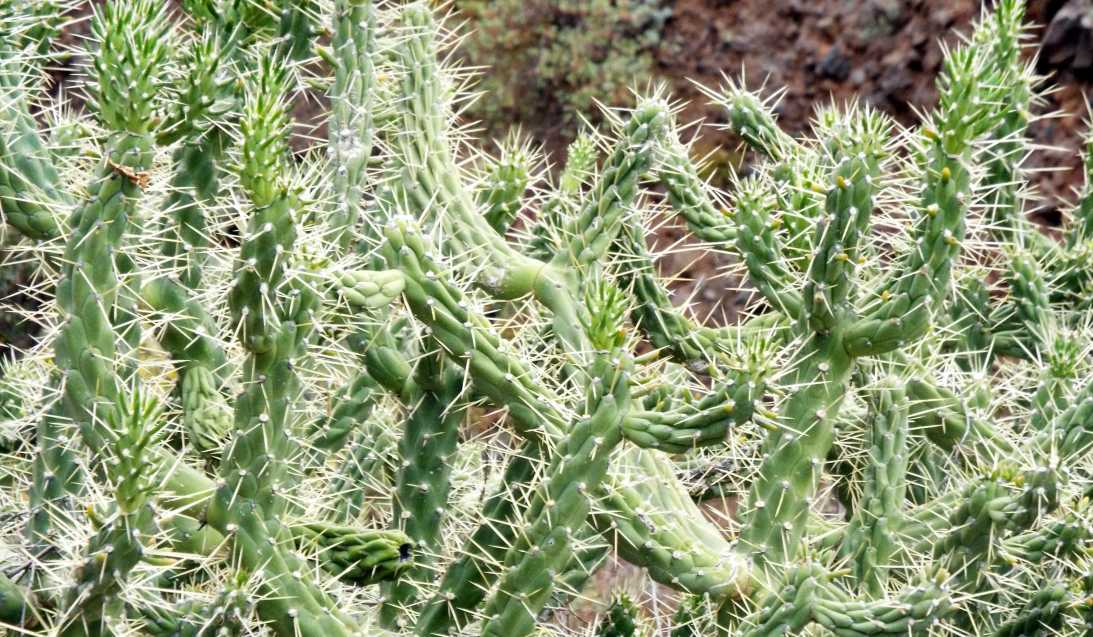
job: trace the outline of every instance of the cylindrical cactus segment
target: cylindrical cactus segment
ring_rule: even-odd
[[[595,140],[587,134],[581,134],[567,148],[565,165],[558,179],[556,190],[539,211],[526,251],[531,257],[544,261],[549,260],[561,250],[561,230],[569,224],[572,217],[576,212],[577,201],[581,188],[587,184],[593,173],[599,156]]]
[[[340,465],[327,490],[327,495],[332,503],[332,521],[341,524],[352,525],[365,510],[366,501],[379,494],[391,491],[397,458],[397,440],[378,418],[371,418],[358,425],[355,440],[350,444]]]
[[[401,532],[372,530],[318,523],[304,523],[291,526],[291,533],[296,543],[302,550],[313,552],[323,568],[343,581],[362,586],[396,578],[412,565],[416,546],[407,535]]]
[[[1006,78],[991,66],[990,56],[984,48],[968,45],[952,50],[946,58],[939,84],[940,95],[939,104],[920,134],[918,154],[921,158],[924,184],[911,235],[913,243],[888,285],[870,295],[874,302],[865,315],[847,331],[847,347],[856,355],[889,352],[921,336],[929,329],[931,317],[948,291],[954,262],[965,237],[967,211],[973,197],[969,150],[971,142],[994,127],[999,120],[1002,86]]]
[[[143,531],[151,527],[152,521],[151,511],[145,508],[131,515],[118,515],[104,524],[89,542],[84,560],[77,570],[75,583],[66,593],[64,599],[64,617],[59,623],[61,628],[58,634],[65,637],[96,637],[112,634],[106,626],[107,618],[120,616],[122,609],[122,600],[119,595],[124,579],[140,562],[144,554]]]
[[[60,183],[60,177],[31,112],[28,93],[31,62],[5,42],[0,48],[0,156],[0,207],[4,220],[29,239],[50,240],[60,236],[68,206],[72,203],[69,195]]]
[[[125,235],[137,214],[136,206],[152,163],[152,104],[162,83],[160,65],[167,53],[165,34],[170,25],[162,8],[149,1],[109,2],[92,19],[92,35],[100,43],[93,61],[96,78],[94,96],[112,103],[97,105],[101,122],[113,131],[107,145],[97,179],[89,186],[87,198],[72,215],[56,297],[63,323],[55,345],[56,364],[65,374],[64,413],[78,424],[84,443],[101,453],[113,438],[102,414],[111,412],[119,395],[119,367],[126,363],[122,358],[132,344],[122,340],[123,332],[139,335],[139,324],[120,325],[126,314],[124,297],[128,297],[127,261],[121,251]]]
[[[627,212],[636,197],[638,182],[652,167],[662,153],[668,135],[669,113],[667,105],[657,98],[650,98],[639,103],[620,132],[620,138],[606,160],[593,186],[579,212],[562,231],[564,251],[555,257],[552,263],[560,267],[572,267],[582,271],[602,258],[621,229]]]
[[[736,230],[726,210],[717,208],[707,191],[707,186],[698,175],[697,169],[689,155],[689,148],[675,140],[668,140],[657,175],[663,182],[673,209],[684,218],[691,232],[702,241],[718,246],[730,245],[735,240]]]
[[[1088,455],[1093,447],[1093,379],[1073,397],[1069,407],[1054,418],[1049,425],[1038,434],[1034,441],[1034,452],[1042,461],[1050,462],[1053,467],[1064,466],[1082,456]]]
[[[367,422],[380,394],[378,383],[366,373],[360,372],[353,376],[335,395],[335,401],[328,414],[317,419],[313,426],[310,443],[321,460],[343,448],[355,432]]]
[[[803,344],[788,379],[791,386],[798,387],[782,408],[776,428],[767,436],[766,454],[757,479],[752,486],[744,513],[747,523],[742,538],[744,548],[759,565],[776,565],[795,558],[807,519],[808,507],[817,489],[826,457],[833,441],[833,424],[849,384],[852,362],[839,338],[814,336]]]
[[[314,289],[297,285],[288,268],[301,211],[287,181],[287,79],[280,59],[265,59],[249,85],[241,126],[243,139],[239,180],[253,207],[244,235],[229,301],[239,340],[248,355],[243,367],[243,391],[235,400],[235,432],[220,469],[224,477],[207,511],[210,524],[227,535],[237,560],[248,570],[261,574],[258,585],[263,594],[257,605],[259,616],[281,634],[343,636],[359,629],[356,620],[338,611],[328,594],[313,584],[310,577],[296,576],[304,566],[293,551],[282,548],[293,540],[291,532],[279,519],[287,507],[280,490],[294,480],[287,469],[295,450],[288,437],[290,406],[299,388],[295,365],[305,343],[315,296]]]
[[[1044,354],[1047,365],[1041,372],[1038,384],[1032,399],[1032,413],[1029,424],[1034,431],[1042,431],[1053,422],[1054,418],[1068,407],[1074,386],[1085,366],[1082,347],[1077,340],[1068,335],[1058,334],[1052,341]]]
[[[328,223],[334,243],[344,249],[351,245],[359,218],[364,193],[366,165],[372,153],[375,131],[374,123],[375,99],[375,61],[376,17],[372,2],[359,0],[336,0],[334,11],[334,34],[331,44],[334,67],[334,82],[330,89],[331,115],[328,124],[328,151],[333,182],[333,210]]]
[[[547,435],[554,435],[565,427],[562,417],[550,403],[550,394],[533,379],[523,362],[503,350],[501,339],[488,328],[488,322],[463,300],[465,295],[450,282],[450,274],[434,260],[422,237],[405,220],[391,222],[385,230],[389,243],[385,256],[388,266],[399,266],[405,277],[404,298],[416,317],[431,328],[433,337],[453,360],[465,363],[478,391],[498,404],[508,408],[511,417],[519,430],[529,431],[542,427],[547,421]]]
[[[784,581],[779,588],[768,593],[760,605],[760,610],[753,616],[747,618],[746,622],[750,627],[742,634],[746,637],[774,637],[791,634],[801,630],[812,621],[813,605],[822,588],[825,575],[815,564],[793,568],[787,573]]]
[[[641,637],[644,633],[640,627],[640,608],[624,593],[616,596],[612,601],[597,628],[596,637]]]
[[[590,497],[605,477],[612,448],[622,440],[621,423],[629,408],[628,367],[625,360],[613,362],[608,355],[598,355],[589,371],[589,393],[586,403],[586,418],[572,426],[551,463],[548,474],[527,514],[528,520],[524,533],[518,535],[506,555],[504,571],[496,591],[483,609],[486,619],[482,628],[483,637],[519,637],[530,634],[534,629],[535,617],[549,599],[554,586],[553,574],[562,570],[572,557],[570,533],[588,517],[591,506]]]
[[[717,91],[706,90],[706,95],[716,104],[720,106],[727,112],[729,120],[728,128],[741,138],[752,148],[762,153],[776,162],[780,162],[798,149],[798,143],[778,126],[774,109],[781,96],[781,92],[777,92],[765,98],[747,90],[742,83],[729,80]]]
[[[873,600],[849,599],[842,595],[831,594],[832,587],[828,587],[828,594],[817,596],[812,612],[814,621],[838,637],[902,637],[908,635],[918,637],[930,634],[932,627],[954,610],[953,604],[944,581],[940,577],[921,583],[909,585],[898,597]]]
[[[1022,166],[1027,154],[1027,133],[1034,98],[1033,85],[1038,81],[1031,66],[1024,66],[1021,55],[1025,37],[1024,3],[1010,1],[995,5],[990,30],[981,30],[982,46],[989,47],[992,61],[1000,73],[1008,78],[1004,101],[1000,106],[1003,110],[998,126],[993,130],[991,142],[982,154],[986,168],[985,185],[990,188],[986,209],[991,217],[993,235],[1004,240],[1010,240],[1018,246],[1050,246],[1050,242],[1025,218],[1025,195],[1022,191],[1024,179]]]
[[[823,215],[817,219],[814,231],[813,252],[808,268],[808,278],[802,294],[802,318],[814,331],[829,330],[848,317],[850,303],[854,296],[855,270],[860,267],[859,248],[863,235],[868,231],[882,163],[886,157],[890,123],[884,116],[869,109],[863,109],[835,115],[828,144],[834,168],[831,173]]]
[[[1051,310],[1051,303],[1049,287],[1040,264],[1028,252],[1017,252],[1011,255],[1008,281],[1010,286],[1010,303],[1013,307],[1013,320],[1018,325],[1017,329],[1026,331],[1031,334],[1030,343],[1039,350],[1046,350],[1057,335],[1058,325],[1054,314]]]
[[[353,307],[364,309],[377,309],[388,305],[402,293],[404,286],[403,274],[397,270],[384,270],[378,271],[366,270],[364,271],[345,271],[338,274],[336,278],[336,283],[339,295],[343,298]]]
[[[123,603],[119,595],[124,580],[143,558],[145,551],[145,534],[154,529],[154,515],[147,502],[154,483],[157,462],[148,453],[166,422],[161,419],[162,411],[156,401],[146,401],[136,391],[119,399],[107,416],[113,437],[109,445],[110,457],[106,459],[106,475],[113,484],[115,502],[98,531],[90,541],[84,561],[77,570],[75,583],[64,595],[60,635],[92,637],[110,632],[102,626],[107,617],[120,615]]]
[[[760,566],[794,560],[805,529],[809,504],[818,486],[824,462],[833,441],[833,424],[848,387],[853,364],[844,331],[852,313],[847,302],[851,287],[850,271],[860,234],[867,226],[875,184],[873,179],[886,143],[887,122],[866,112],[848,119],[846,135],[833,140],[834,162],[827,205],[828,221],[817,223],[813,243],[815,247],[803,301],[799,304],[801,328],[816,332],[802,343],[786,380],[796,388],[782,409],[776,429],[769,434],[759,476],[751,488],[745,513],[749,521],[741,538],[747,550]],[[773,303],[780,297],[767,296]]]
[[[985,478],[966,487],[963,499],[958,500],[955,507],[948,516],[948,528],[942,531],[932,543],[933,557],[941,563],[947,572],[954,573],[956,586],[969,591],[979,591],[986,581],[987,573],[987,558],[992,546],[991,538],[1008,524],[1010,514],[1019,507],[1009,495],[1001,481]]]
[[[191,444],[204,452],[217,452],[223,448],[231,431],[233,422],[231,409],[218,389],[215,375],[205,367],[199,365],[188,368],[182,380],[182,397],[183,423]]]
[[[771,185],[755,177],[749,177],[738,183],[734,194],[733,211],[737,223],[736,234],[736,247],[745,263],[751,282],[775,309],[794,319],[801,314],[802,301],[792,265],[785,256],[781,239],[776,232],[778,225],[771,217],[775,202]]]
[[[399,580],[383,587],[385,602],[381,610],[381,619],[392,629],[406,623],[403,614],[407,607],[417,602],[419,581],[431,579],[428,557],[442,553],[442,526],[449,501],[451,461],[465,416],[463,392],[464,386],[463,370],[447,363],[437,352],[421,360],[416,375],[422,393],[406,421],[398,447],[401,460],[392,505],[392,527],[406,534],[415,545],[421,548],[421,559]]]
[[[906,470],[908,459],[908,403],[905,392],[897,381],[878,386],[870,395],[871,410],[868,434],[868,463],[865,468],[864,489],[846,535],[842,551],[853,559],[853,569],[862,591],[873,597],[882,597],[888,577],[890,560],[897,547],[895,533],[901,524],[907,483]]]
[[[1032,564],[1042,564],[1046,560],[1067,560],[1072,556],[1077,556],[1093,535],[1093,529],[1088,518],[1088,500],[1077,504],[1077,509],[1060,519],[1050,522],[1039,528],[1005,539],[1002,544],[1001,556],[1003,560],[1011,562],[1023,561]]]
[[[753,588],[751,560],[721,534],[716,527],[708,524],[700,508],[675,476],[672,465],[657,451],[637,449],[628,445],[615,461],[597,508],[593,512],[591,520],[623,559],[646,569],[655,581],[695,595],[708,595],[711,599],[720,600],[745,594]]]
[[[477,193],[477,201],[487,222],[499,234],[504,235],[521,210],[524,195],[529,183],[532,166],[532,151],[528,142],[517,132],[512,132],[500,145],[500,157],[490,162],[484,183]]]
[[[1062,628],[1066,610],[1070,602],[1070,593],[1065,585],[1058,583],[1052,583],[1045,586],[1039,586],[1020,610],[1017,617],[1004,623],[992,633],[992,637],[1022,637],[1053,634]]]
[[[107,1],[97,12],[92,24],[92,36],[98,45],[92,64],[94,72],[91,98],[101,121],[111,130],[141,135],[150,133],[159,121],[152,117],[157,106],[156,97],[167,82],[163,67],[172,43],[171,22],[168,18],[165,6],[152,0]],[[135,169],[132,165],[114,159],[120,163]]]
[[[78,439],[75,428],[63,413],[63,401],[58,399],[39,419],[36,434],[39,449],[34,461],[32,483],[28,493],[29,505],[29,517],[25,531],[28,543],[37,550],[48,556],[62,538],[57,532],[72,523],[68,518],[76,504],[72,496],[80,491],[83,474],[78,462]],[[59,385],[60,374],[56,372],[50,376]]]
[[[555,335],[573,352],[584,352],[587,348],[579,328],[578,304],[571,293],[570,284],[556,268],[522,254],[509,244],[477,213],[471,195],[458,179],[459,171],[449,143],[450,87],[441,82],[436,49],[436,28],[430,8],[423,3],[413,3],[402,12],[401,18],[406,34],[397,50],[397,61],[402,73],[399,121],[404,132],[397,135],[396,163],[400,193],[397,197],[407,211],[413,211],[426,223],[438,222],[445,232],[445,239],[441,246],[447,255],[457,255],[461,269],[472,274],[478,286],[496,298],[513,299],[531,294],[554,313],[552,323]],[[618,192],[611,190],[599,199],[606,204],[616,202]],[[643,140],[651,134],[650,129],[638,134]],[[625,171],[613,175],[612,180],[630,174]],[[581,229],[586,229],[592,219],[586,219]],[[597,244],[597,250],[608,246]],[[627,188],[619,188],[624,196]]]
[[[206,209],[220,193],[223,157],[230,142],[226,127],[238,105],[233,65],[238,53],[240,32],[236,31],[227,32],[213,28],[205,28],[198,40],[189,46],[184,80],[175,92],[174,99],[157,136],[157,143],[164,145],[180,142],[172,158],[176,168],[165,204],[163,254],[176,260],[175,266],[180,269],[182,283],[192,289],[198,288],[203,272],[203,265],[210,232],[206,225]]]
[[[224,349],[219,337],[217,325],[202,304],[192,296],[186,287],[166,277],[159,277],[144,283],[140,293],[141,302],[153,315],[160,329],[157,340],[177,364],[183,378],[190,367],[202,367],[214,374],[218,383],[223,383],[231,374]]]
[[[515,544],[518,530],[518,518],[525,505],[524,500],[536,473],[536,463],[541,462],[543,450],[538,442],[527,442],[509,461],[502,478],[502,486],[488,497],[481,510],[482,522],[469,537],[467,545],[472,548],[450,564],[441,579],[437,592],[425,605],[414,628],[414,633],[420,637],[449,635],[473,621],[479,606],[486,597],[491,583],[497,579],[498,564],[503,562],[509,548]]]
[[[763,390],[761,383],[741,372],[716,386],[714,390],[693,403],[679,405],[671,409],[656,411],[632,410],[623,422],[623,432],[626,439],[646,449],[656,449],[670,453],[683,453],[699,447],[723,443],[732,426],[742,424],[751,419],[757,401]]]
[[[134,609],[141,621],[141,629],[153,637],[241,637],[246,634],[246,626],[253,610],[252,592],[246,590],[249,578],[245,572],[239,572],[232,581],[209,602],[187,600],[170,607],[162,607],[154,603],[141,604]]]
[[[430,8],[424,3],[412,3],[402,12],[401,21],[406,34],[396,52],[398,65],[406,71],[401,80],[400,121],[402,132],[396,138],[396,155],[401,168],[402,187],[408,205],[426,221],[434,221],[440,208],[446,212],[438,219],[447,232],[444,249],[465,258],[479,270],[479,281],[495,292],[516,298],[529,292],[535,274],[543,269],[543,264],[518,254],[478,213],[471,194],[456,177],[459,173],[447,136],[450,88],[441,81],[442,74],[437,57],[437,28]]]
[[[896,597],[874,599],[854,599],[831,582],[832,575],[815,564],[791,568],[781,588],[768,594],[757,613],[746,621],[752,626],[745,634],[749,637],[789,635],[813,623],[840,637],[867,637],[871,636],[898,637],[905,635],[926,636],[939,619],[948,615],[954,609],[941,576],[922,583],[910,585]]]

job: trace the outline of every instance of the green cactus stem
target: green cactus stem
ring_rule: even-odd
[[[883,596],[888,575],[887,567],[895,550],[894,531],[900,526],[906,487],[908,420],[908,406],[905,393],[899,385],[878,387],[872,401],[872,420],[869,432],[869,463],[866,468],[864,491],[843,544],[843,550],[854,559],[853,569],[863,591],[873,597]]]
[[[484,184],[477,193],[477,203],[483,210],[483,215],[488,223],[497,233],[504,235],[521,210],[523,197],[528,186],[531,169],[531,150],[527,142],[522,141],[518,132],[513,132],[500,145],[500,157],[492,161],[485,176]]]
[[[344,581],[363,586],[397,578],[412,565],[415,549],[413,542],[406,534],[395,531],[378,531],[318,523],[305,523],[291,526],[291,533],[297,545],[302,549],[313,552],[324,569]]]
[[[392,507],[392,526],[405,533],[420,550],[421,559],[399,580],[383,587],[385,605],[381,610],[381,618],[388,627],[393,629],[407,623],[402,615],[406,607],[416,602],[419,593],[417,581],[429,580],[428,556],[439,554],[442,548],[442,524],[450,490],[451,458],[456,449],[461,423],[465,420],[462,370],[446,364],[438,354],[422,359],[416,374],[422,394],[407,419],[398,446],[402,463],[398,470]]]
[[[482,630],[482,635],[514,637],[531,634],[536,616],[548,600],[553,587],[552,574],[564,568],[572,554],[569,533],[587,518],[591,505],[588,496],[606,476],[611,448],[622,440],[621,422],[629,406],[627,370],[610,361],[607,356],[600,356],[590,371],[590,391],[586,409],[587,419],[575,424],[564,441],[534,504],[528,510],[529,523],[525,533],[518,536],[506,555],[503,575],[494,594],[487,602],[483,610],[486,618]]]

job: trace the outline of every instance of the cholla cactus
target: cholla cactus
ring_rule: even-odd
[[[708,92],[741,138],[767,159],[725,195],[703,183],[663,91],[651,91],[575,142],[557,184],[549,183],[531,146],[513,139],[484,161],[457,125],[467,81],[442,55],[452,40],[425,3],[192,1],[176,16],[151,0],[110,0],[95,10],[85,52],[87,108],[77,115],[38,106],[39,77],[68,3],[0,3],[0,211],[22,239],[4,249],[7,263],[33,263],[43,338],[4,366],[0,386],[5,519],[0,621],[20,634],[63,635],[569,635],[562,613],[599,569],[620,559],[642,567],[651,600],[619,596],[593,631],[606,635],[1077,635],[1090,633],[1093,380],[1089,367],[1093,188],[1082,189],[1064,242],[1055,242],[1026,221],[1025,130],[1039,104],[1037,78],[1021,63],[1023,4],[1000,0],[966,42],[946,52],[937,105],[918,128],[903,130],[883,115],[854,103],[819,109],[811,136],[798,140],[779,130],[767,100],[734,82]],[[674,303],[645,237],[664,214],[679,214],[705,249],[731,254],[756,296],[737,325],[705,324]],[[330,98],[325,142],[293,152],[292,99],[318,89]]]

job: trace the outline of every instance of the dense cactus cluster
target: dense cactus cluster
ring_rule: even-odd
[[[1059,241],[1025,220],[1036,201],[1028,182],[1026,127],[1040,108],[1041,81],[1024,62],[1023,4],[999,0],[965,41],[946,52],[937,105],[910,130],[858,103],[820,108],[807,139],[781,132],[767,100],[732,81],[707,93],[761,160],[725,194],[704,184],[671,102],[657,89],[638,94],[633,110],[605,111],[606,129],[579,137],[555,183],[531,146],[513,136],[494,158],[466,138],[458,117],[468,95],[466,76],[445,61],[450,41],[428,4],[358,0],[187,0],[176,14],[155,0],[108,0],[93,9],[89,36],[73,51],[54,42],[75,3],[0,1],[0,204],[9,232],[3,267],[30,267],[41,339],[4,362],[0,383],[1,505],[0,622],[13,635],[490,635],[837,635],[1093,635],[1093,462],[1093,185],[1082,190]],[[733,255],[734,271],[754,293],[737,323],[709,325],[675,304],[647,235],[672,215],[686,224],[701,249]],[[576,630],[565,615],[598,571],[622,560],[643,568],[642,595],[618,594],[595,622]],[[86,81],[79,109],[43,97],[50,59],[63,54],[81,62]],[[313,98],[330,107],[323,125],[310,131],[293,120],[293,104]]]

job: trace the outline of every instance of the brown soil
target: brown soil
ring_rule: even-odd
[[[725,116],[705,100],[685,78],[709,86],[719,84],[723,72],[735,77],[744,72],[751,87],[786,88],[778,110],[781,124],[792,133],[805,133],[815,105],[857,98],[884,111],[906,126],[917,122],[916,108],[927,109],[936,101],[935,80],[940,67],[943,45],[953,45],[980,13],[980,3],[974,0],[712,0],[678,0],[657,57],[657,73],[673,79],[676,96],[689,101],[684,117],[722,124]],[[1040,45],[1049,31],[1053,31],[1038,66],[1041,73],[1052,74],[1060,89],[1049,97],[1040,112],[1063,111],[1061,118],[1039,120],[1031,129],[1036,143],[1063,149],[1057,152],[1041,152],[1032,158],[1032,165],[1047,165],[1066,169],[1036,178],[1047,199],[1042,215],[1057,223],[1059,208],[1070,199],[1070,187],[1080,183],[1079,161],[1076,152],[1085,129],[1083,96],[1089,94],[1089,62],[1079,58],[1089,49],[1088,31],[1079,27],[1065,29],[1059,16],[1093,16],[1088,0],[1065,2],[1056,1],[1030,2],[1030,18],[1037,24],[1031,44]],[[705,130],[702,141],[706,150],[737,145],[729,134]]]

